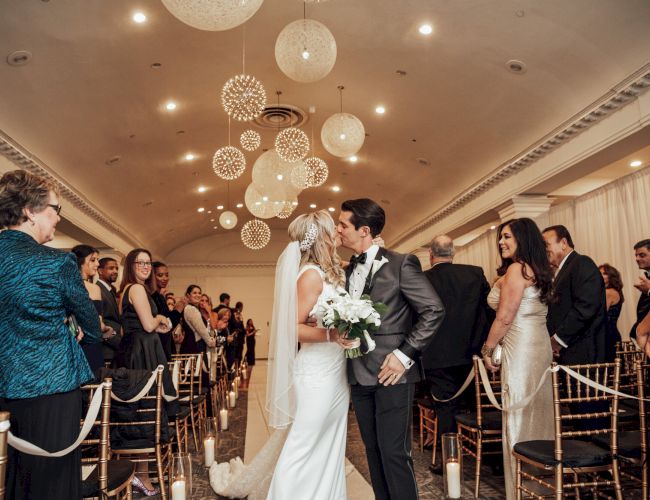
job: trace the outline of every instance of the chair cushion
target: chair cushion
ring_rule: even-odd
[[[584,441],[574,440],[562,440],[563,456],[562,462],[565,467],[593,467],[607,464],[611,462],[611,457],[609,451],[593,443]],[[550,440],[534,440],[517,443],[514,447],[515,452],[545,465],[552,466],[556,464],[554,456],[554,441]]]
[[[618,455],[629,458],[636,459],[641,459],[641,436],[640,431],[619,431]],[[610,434],[598,435],[593,438],[593,442],[602,447],[608,449],[610,448]]]
[[[500,430],[502,427],[502,413],[490,411],[482,413],[482,429],[487,430]],[[462,413],[457,415],[456,416],[456,422],[469,427],[477,428],[477,417],[476,413]]]
[[[205,395],[195,395],[193,400],[193,404],[198,404],[204,401],[206,397]],[[179,399],[180,406],[181,405],[188,405],[189,403],[189,396],[184,397],[186,398]]]
[[[433,402],[429,399],[425,398],[417,398],[415,401],[416,403],[426,409],[434,410]]]
[[[188,417],[190,414],[190,410],[189,406],[181,405],[180,404],[178,412],[174,415],[170,415],[170,423],[172,423],[176,420],[181,420],[181,421]]]
[[[107,490],[111,491],[117,488],[127,482],[135,470],[135,464],[129,460],[110,460],[108,463],[108,485]],[[98,468],[95,468],[91,473],[86,480],[82,482],[81,490],[83,498],[90,497],[95,497],[99,496]]]

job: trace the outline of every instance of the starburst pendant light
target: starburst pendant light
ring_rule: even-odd
[[[292,22],[283,29],[278,36],[275,47],[275,56],[278,66],[285,75],[298,82],[305,83],[318,81],[330,73],[336,61],[337,51],[336,42],[332,34],[326,26],[319,22],[311,19],[307,19],[304,11],[303,19]]]
[[[227,190],[227,202],[226,206],[227,210],[221,213],[219,220],[219,224],[225,229],[229,230],[234,228],[237,224],[238,219],[236,214],[229,210],[229,183],[228,181]]]
[[[261,143],[261,138],[260,134],[256,131],[249,128],[240,135],[240,143],[243,149],[250,152],[254,151],[260,147]]]
[[[311,143],[312,147],[311,156],[307,158],[302,162],[305,164],[307,174],[306,183],[309,187],[318,187],[324,184],[328,177],[329,172],[328,167],[325,161],[315,156],[314,127],[314,121],[312,117],[311,122]]]
[[[295,127],[291,127],[281,131],[276,137],[275,144],[275,149],[282,160],[290,162],[296,162],[304,158],[309,151],[309,140],[307,135],[301,130]]]
[[[224,110],[229,116],[238,121],[249,121],[257,117],[263,112],[266,105],[266,92],[263,85],[253,76],[246,74],[245,67],[245,28],[244,28],[242,56],[242,74],[236,76],[227,81],[223,87],[221,94],[221,100]]]
[[[343,113],[342,96],[342,92],[345,87],[339,86],[340,98],[340,107],[341,111],[329,117],[325,122],[321,130],[321,141],[325,149],[331,154],[338,157],[346,157],[351,156],[357,153],[363,145],[365,138],[365,130],[361,121],[355,116],[349,113]]]
[[[241,240],[245,246],[253,250],[258,250],[264,248],[269,243],[271,236],[271,231],[269,226],[265,222],[255,219],[253,219],[245,223],[241,231]]]
[[[228,124],[228,131],[229,145],[221,148],[216,151],[213,158],[213,169],[216,175],[225,180],[232,180],[237,178],[244,172],[246,165],[244,154],[238,149],[230,145],[230,118]]]
[[[221,31],[233,28],[245,22],[257,12],[264,0],[161,0],[171,14],[186,24],[198,29],[210,31]]]
[[[297,199],[295,199],[290,201],[286,201],[283,203],[283,207],[279,213],[278,212],[277,218],[282,219],[288,219],[295,210],[298,205]]]

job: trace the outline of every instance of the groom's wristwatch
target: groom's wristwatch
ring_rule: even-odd
[[[485,342],[481,348],[481,354],[484,358],[488,358],[491,357],[495,349],[495,347],[488,347]]]

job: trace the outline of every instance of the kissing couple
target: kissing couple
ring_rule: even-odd
[[[349,403],[351,398],[366,452],[375,498],[379,500],[417,500],[418,494],[411,453],[410,422],[415,383],[421,380],[420,354],[432,339],[445,316],[442,302],[422,271],[416,256],[396,253],[372,243],[385,227],[385,213],[379,204],[368,198],[344,201],[336,224],[326,210],[305,214],[296,218],[288,228],[290,242],[277,261],[266,401],[269,426],[277,430],[248,466],[239,461],[213,465],[209,476],[216,493],[233,498],[247,497],[252,500],[347,500],[346,478],[344,468]],[[366,294],[388,307],[374,336],[376,349],[358,358],[346,359],[344,351],[350,344],[337,330],[324,328],[316,306],[319,301],[345,293],[356,299]],[[342,246],[355,252],[345,270],[336,249],[339,238]]]

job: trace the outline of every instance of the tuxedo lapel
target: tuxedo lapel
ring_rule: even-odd
[[[363,295],[370,295],[375,280],[375,276],[381,269],[377,270],[377,272],[373,274],[373,267],[371,263],[371,267],[366,279],[363,292]],[[377,252],[373,261],[380,261],[387,253],[385,249],[380,247]]]
[[[570,273],[570,269],[572,266],[574,261],[577,256],[577,252],[573,251],[567,258],[559,273],[555,276],[554,283],[556,289],[562,282]]]

